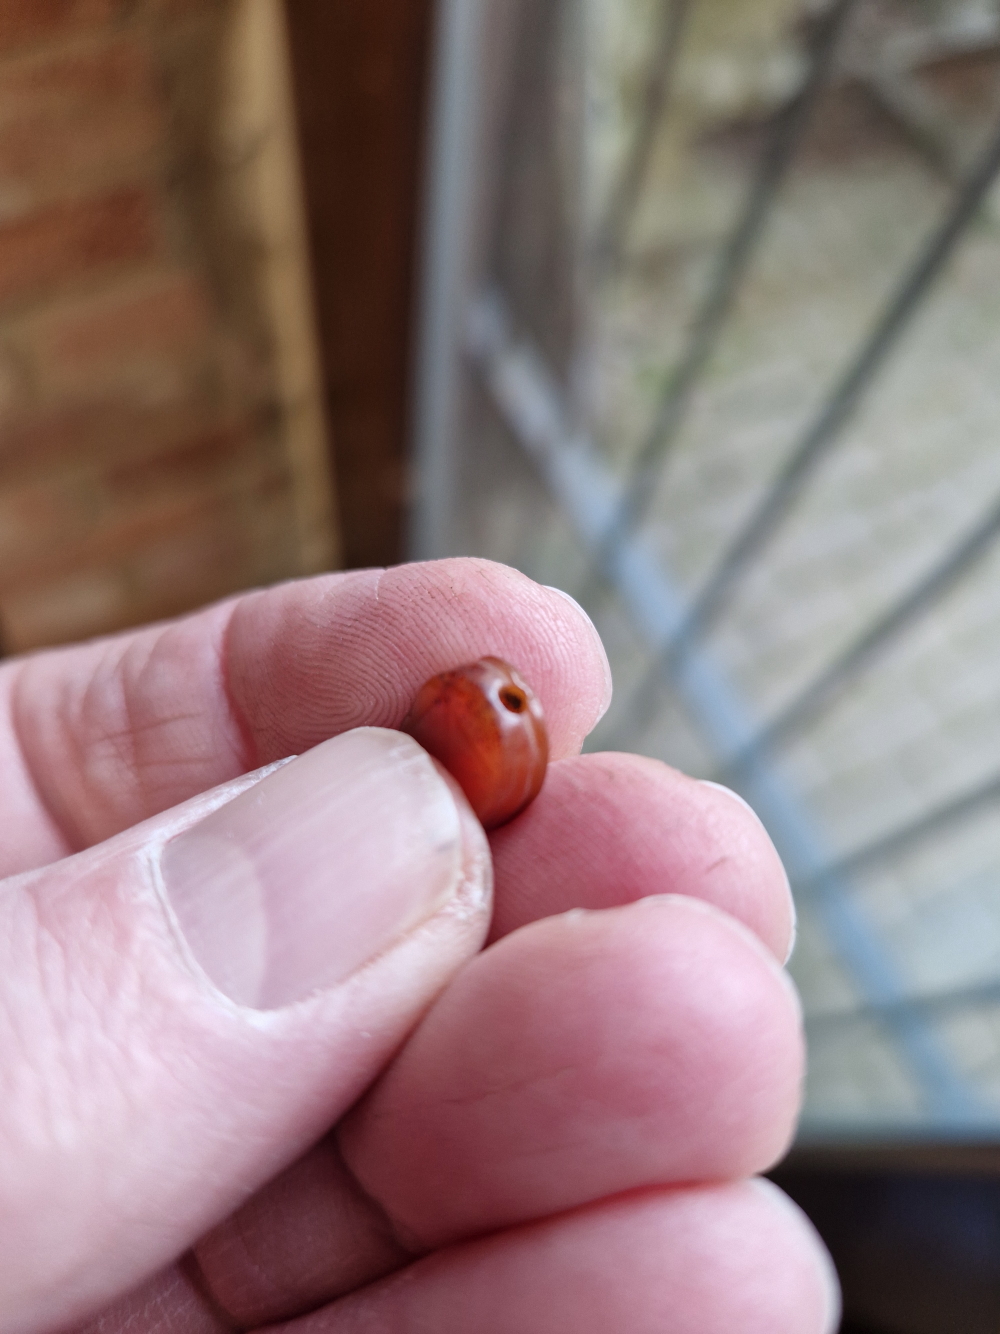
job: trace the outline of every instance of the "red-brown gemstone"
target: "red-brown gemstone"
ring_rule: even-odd
[[[447,768],[462,788],[482,825],[488,830],[508,821],[534,799],[542,785],[548,758],[548,738],[541,704],[518,672],[500,658],[486,657],[471,664],[439,674],[423,684],[402,727]]]

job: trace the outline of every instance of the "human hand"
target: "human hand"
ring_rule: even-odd
[[[288,1334],[430,1331],[436,1334],[652,1334],[822,1334],[836,1323],[829,1265],[808,1226],[775,1189],[743,1180],[780,1157],[794,1126],[802,1061],[798,1009],[780,970],[793,930],[787,883],[760,823],[732,796],[638,757],[577,754],[607,700],[606,660],[591,627],[568,600],[494,564],[460,561],[327,577],[251,594],[178,622],[0,666],[0,876],[0,1284],[0,1331],[15,1334],[84,1329],[110,1334],[220,1334],[288,1320]],[[487,841],[462,800],[408,737],[356,728],[396,728],[426,677],[489,652],[517,663],[546,706],[554,764],[534,806],[490,837],[497,895],[491,928]]]

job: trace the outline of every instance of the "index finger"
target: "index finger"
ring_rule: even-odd
[[[425,678],[490,653],[514,662],[543,701],[554,758],[576,753],[608,703],[611,678],[597,632],[572,600],[506,567],[482,560],[458,559],[314,578],[248,594],[183,619],[105,640],[13,661],[0,669],[0,805],[9,816],[0,857],[0,874],[8,875],[92,844],[222,782],[360,725],[398,727]]]

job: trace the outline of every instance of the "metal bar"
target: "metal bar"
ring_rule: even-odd
[[[466,283],[465,264],[470,231],[469,222],[479,95],[477,77],[483,0],[441,0],[437,7],[427,200],[422,228],[423,244],[413,419],[414,494],[408,543],[410,559],[428,559],[452,554],[457,465],[454,449],[462,301]]]
[[[972,26],[957,15],[920,32],[911,31],[894,39],[882,40],[875,49],[857,53],[847,71],[860,81],[933,168],[952,184],[961,185],[972,162],[970,138],[966,125],[949,108],[946,100],[931,91],[918,75],[922,65],[967,55],[995,55],[1000,31],[997,16],[984,10]]]
[[[828,876],[839,878],[853,875],[871,865],[899,855],[913,845],[945,829],[950,825],[1000,800],[1000,774],[996,774],[918,817],[840,857],[795,884],[796,894],[807,896],[814,886]]]
[[[873,621],[844,652],[826,667],[768,722],[745,747],[725,763],[723,777],[734,778],[751,762],[790,738],[881,651],[905,630],[913,621],[947,593],[975,562],[985,556],[1000,533],[1000,503],[999,499],[985,517],[897,602]]]
[[[489,394],[519,444],[531,458],[586,549],[595,552],[620,501],[620,489],[593,443],[574,429],[557,387],[534,347],[513,337],[504,300],[496,292],[484,295],[471,307],[467,346]],[[743,788],[769,830],[793,878],[813,882],[823,875],[821,890],[814,899],[832,943],[856,979],[866,1000],[888,1004],[906,993],[894,963],[851,898],[849,881],[833,872],[819,836],[797,797],[764,761],[750,770]],[[683,615],[683,602],[666,569],[634,533],[621,541],[609,561],[608,576],[641,636],[655,653],[670,639]],[[903,1053],[934,1114],[960,1124],[981,1116],[973,1091],[955,1071],[933,1032],[908,1014],[889,1009],[883,1022]],[[747,738],[754,732],[742,701],[709,653],[694,649],[678,675],[678,689],[696,724],[718,754],[730,749],[733,738]]]
[[[597,232],[593,261],[599,275],[617,267],[632,218],[646,180],[653,149],[665,107],[668,103],[691,0],[664,0],[660,8],[657,40],[635,134],[621,171],[610,193],[605,217]]]
[[[941,1079],[928,1102],[931,1113],[951,1123],[982,1121],[986,1114],[969,1084],[953,1066],[949,1054],[932,1027],[918,1011],[899,1003],[908,995],[894,961],[865,920],[861,908],[849,898],[850,882],[841,874],[830,871],[812,879],[810,902],[830,943],[851,971],[872,1014],[903,1056],[925,1095]],[[866,929],[848,936],[844,928],[860,920]]]
[[[906,1009],[926,1015],[935,1015],[951,1009],[965,1008],[985,1003],[1000,1002],[1000,980],[993,979],[953,989],[948,992],[901,997],[879,1005],[866,1004],[850,1009],[818,1012],[804,1017],[807,1034],[813,1035],[817,1032],[871,1019],[879,1020],[891,1009]]]
[[[820,1117],[804,1114],[798,1125],[795,1142],[796,1148],[829,1147],[834,1146],[845,1149],[855,1146],[885,1148],[888,1143],[895,1149],[910,1144],[917,1146],[946,1142],[950,1148],[961,1145],[979,1148],[985,1145],[994,1146],[997,1134],[997,1116],[985,1108],[975,1116],[958,1118],[942,1115],[927,1116],[923,1111],[903,1118],[868,1111],[863,1119],[852,1123],[836,1117]]]
[[[717,619],[743,570],[769,539],[800,492],[810,472],[831,447],[869,387],[981,205],[1000,168],[1000,134],[999,130],[944,220],[894,294],[870,334],[841,377],[814,422],[804,433],[767,495],[726,550],[665,649],[637,686],[620,732],[626,740],[642,731],[656,705],[661,681],[677,675],[686,656]]]
[[[968,166],[962,149],[968,137],[964,126],[945,114],[937,99],[931,95],[910,70],[881,69],[877,67],[858,73],[869,92],[936,172],[952,185],[961,184]]]
[[[716,344],[778,192],[784,180],[827,76],[838,37],[856,0],[835,0],[818,23],[812,43],[812,62],[801,87],[778,116],[743,209],[717,263],[706,296],[694,320],[682,359],[669,377],[646,438],[629,470],[629,480],[595,558],[599,576],[613,548],[642,522],[652,498],[658,475],[687,415],[692,393]]]
[[[816,418],[798,443],[766,497],[728,548],[685,619],[670,648],[666,667],[676,663],[690,644],[703,635],[717,617],[739,575],[751,557],[757,554],[786,514],[808,476],[836,439],[871,384],[973,218],[1000,169],[1000,128],[948,214],[892,297],[876,325],[845,371]]]

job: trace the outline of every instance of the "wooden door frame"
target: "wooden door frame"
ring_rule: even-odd
[[[344,567],[387,565],[403,559],[407,501],[407,447],[421,193],[435,0],[289,0],[286,9],[327,416],[330,429]]]

